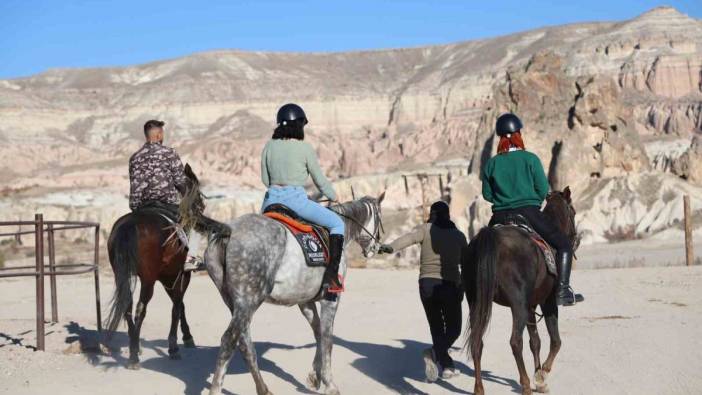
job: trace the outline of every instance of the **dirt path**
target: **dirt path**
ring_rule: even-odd
[[[579,270],[574,273],[575,285],[589,300],[576,308],[562,309],[560,325],[564,344],[549,381],[552,394],[689,394],[702,392],[702,339],[699,334],[702,323],[702,267]],[[196,394],[207,393],[220,337],[227,323],[227,311],[207,276],[196,277],[186,298],[189,319],[198,349],[183,349],[183,360],[174,362],[165,357],[170,305],[163,290],[157,291],[149,308],[143,332],[143,368],[139,371],[124,370],[126,336],[121,331],[112,344],[123,347],[122,355],[104,356],[91,353],[62,353],[78,338],[88,345],[94,340],[95,321],[90,277],[59,279],[60,324],[47,326],[47,353],[32,352],[25,346],[34,344],[34,290],[32,280],[0,280],[0,394]],[[471,393],[473,385],[471,364],[457,350],[456,355],[462,375],[449,381],[430,384],[423,382],[423,367],[420,355],[430,338],[416,290],[416,272],[407,271],[352,270],[337,322],[333,366],[336,383],[344,394],[410,393],[415,394]],[[276,394],[309,393],[303,385],[313,357],[312,334],[297,309],[265,305],[255,317],[252,331],[265,381]],[[497,307],[486,340],[483,365],[488,371],[485,391],[492,394],[510,394],[516,389],[516,369],[508,343],[510,320],[507,309]],[[224,383],[228,394],[255,394],[252,380],[237,353]],[[111,277],[103,275],[104,310],[111,291]],[[545,329],[540,323],[543,358],[549,341]],[[530,367],[532,359],[525,345],[525,359]]]

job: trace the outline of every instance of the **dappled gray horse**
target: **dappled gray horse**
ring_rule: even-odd
[[[263,302],[289,306],[298,305],[303,314],[311,325],[317,345],[312,371],[308,377],[308,386],[327,394],[340,394],[331,375],[331,352],[333,341],[333,324],[340,298],[326,298],[320,292],[325,267],[308,267],[299,244],[291,232],[278,222],[262,215],[247,214],[230,223],[231,235],[229,239],[212,245],[207,249],[206,260],[209,274],[232,313],[231,322],[223,335],[212,382],[210,394],[220,394],[228,365],[236,346],[241,351],[255,382],[258,394],[270,394],[257,365],[255,349],[251,338],[250,323],[255,312]],[[384,197],[384,193],[377,198],[366,197],[332,207],[344,220],[346,227],[345,240],[355,240],[361,247],[365,258],[374,255],[379,247],[380,222],[380,205]],[[339,273],[346,275],[346,258],[342,256]],[[321,304],[321,316],[317,310],[316,301]]]

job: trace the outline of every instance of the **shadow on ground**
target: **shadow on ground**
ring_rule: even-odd
[[[154,351],[159,356],[141,360],[141,368],[155,371],[172,376],[182,381],[185,385],[184,395],[198,395],[210,387],[209,379],[214,370],[215,363],[219,348],[210,346],[191,348],[185,348],[179,343],[182,360],[170,360],[167,352],[168,344],[166,339],[156,340],[141,340],[142,348]],[[128,336],[123,332],[117,332],[109,341],[111,355],[101,357],[90,350],[97,350],[97,342],[98,336],[96,331],[84,328],[75,323],[71,323],[65,327],[72,336],[66,339],[68,344],[80,340],[82,350],[88,350],[84,354],[89,363],[105,369],[122,368],[126,365],[128,357]],[[292,350],[313,347],[313,344],[297,347],[277,343],[265,342],[256,342],[255,345],[260,369],[272,374],[289,383],[299,392],[310,394],[314,393],[306,388],[304,384],[288,373],[274,362],[265,358],[265,354],[272,349]],[[227,374],[250,374],[240,354],[236,353],[228,367]],[[234,395],[229,391],[223,390],[223,394]]]
[[[393,391],[403,394],[429,394],[412,385],[411,380],[425,382],[424,363],[422,357],[422,352],[431,346],[429,344],[406,339],[398,339],[402,346],[398,347],[392,345],[350,341],[335,337],[335,346],[345,348],[362,356],[351,363],[354,367],[369,377]],[[462,362],[455,360],[456,367],[462,374],[456,381],[440,380],[433,384],[453,393],[467,394],[471,393],[454,385],[454,381],[464,384],[466,380],[459,380],[463,376],[474,377],[474,370]],[[492,375],[489,371],[482,370],[483,380],[493,382],[510,387],[515,392],[521,393],[521,388],[515,380]],[[473,381],[469,380],[470,385],[472,390]]]
[[[413,386],[411,381],[425,381],[422,353],[430,345],[412,340],[400,339],[401,346],[350,341],[335,336],[334,347],[342,347],[361,356],[350,364],[359,371],[390,390],[403,394],[429,394]],[[167,352],[168,345],[166,339],[156,340],[142,340],[142,347],[154,351],[159,357],[143,359],[141,363],[142,369],[148,369],[172,376],[182,381],[185,385],[184,395],[198,395],[210,386],[209,380],[213,371],[219,347],[199,347],[191,349],[180,347],[183,360],[169,360]],[[107,356],[100,356],[97,352],[98,336],[96,331],[84,328],[73,322],[65,326],[70,336],[66,339],[67,343],[79,342],[86,358],[92,365],[106,369],[121,368],[126,365],[128,354],[128,336],[122,332],[117,332],[109,342],[111,354]],[[293,350],[316,347],[313,343],[297,347],[273,342],[255,342],[260,369],[273,375],[287,382],[300,393],[315,394],[300,381],[288,373],[274,362],[265,358],[265,354],[271,349],[286,350]],[[521,392],[519,384],[514,380],[492,375],[489,371],[483,370],[483,379],[510,387],[515,392]],[[248,370],[242,359],[241,354],[237,352],[230,363],[227,374],[249,374]],[[472,394],[456,386],[453,381],[440,380],[434,384],[448,391],[461,394]],[[464,363],[456,360],[456,368],[465,376],[474,377],[474,371]],[[223,394],[234,395],[230,391],[223,390]],[[459,378],[458,382],[465,385],[466,381]],[[473,381],[468,379],[469,384],[472,388]]]

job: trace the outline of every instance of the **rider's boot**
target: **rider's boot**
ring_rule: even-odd
[[[327,267],[324,275],[323,286],[327,293],[337,294],[343,291],[343,281],[339,273],[339,267],[344,245],[344,236],[337,234],[331,234],[329,238],[329,247],[330,261]]]
[[[580,302],[584,301],[584,297],[580,294],[576,294],[570,286],[569,282],[572,266],[572,253],[568,251],[558,252],[557,261],[559,276],[559,280],[557,298],[557,305],[570,306]]]
[[[188,254],[185,262],[183,268],[184,271],[195,271],[202,270],[206,269],[204,262],[202,251],[200,251],[200,247],[201,243],[202,235],[194,229],[191,229],[188,235]]]

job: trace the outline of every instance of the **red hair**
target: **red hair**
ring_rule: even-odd
[[[525,146],[521,136],[521,134],[518,130],[518,132],[512,133],[505,136],[501,136],[498,144],[497,153],[501,154],[509,151],[510,148],[514,147],[524,150]]]

